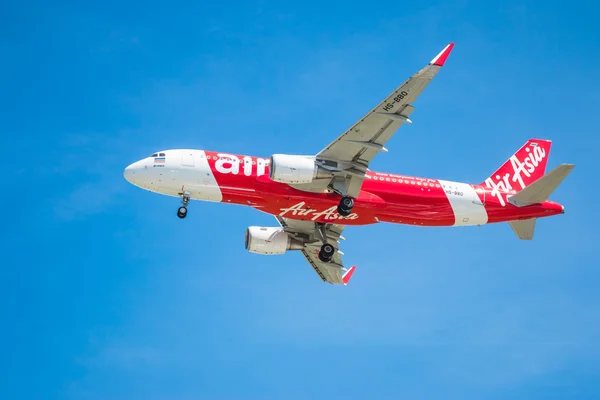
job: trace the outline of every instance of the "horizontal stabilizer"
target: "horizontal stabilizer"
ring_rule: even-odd
[[[535,181],[514,195],[508,197],[509,202],[517,206],[524,206],[537,203],[542,203],[548,199],[552,193],[560,184],[562,182],[575,166],[574,164],[561,164],[550,172]]]
[[[521,220],[509,221],[509,224],[513,230],[521,240],[532,240],[533,238],[536,222],[537,218],[531,218],[533,219]]]

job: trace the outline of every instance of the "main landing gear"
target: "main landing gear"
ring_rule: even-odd
[[[335,247],[328,243],[326,243],[322,245],[318,255],[319,259],[323,262],[330,262],[335,252]]]
[[[182,201],[181,199],[182,205],[182,206],[178,208],[177,215],[180,219],[186,218],[187,214],[187,207],[189,203],[190,199],[190,193],[186,191],[181,195]]]
[[[319,260],[323,262],[330,262],[332,258],[336,251],[335,247],[327,242],[326,228],[325,224],[321,223],[316,223],[316,231],[323,243],[320,250],[318,254]]]
[[[354,206],[354,199],[348,196],[343,196],[341,199],[337,209],[339,214],[344,217],[349,216]]]

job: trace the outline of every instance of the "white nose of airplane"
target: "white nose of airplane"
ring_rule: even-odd
[[[138,161],[134,163],[133,163],[125,168],[123,174],[125,179],[129,182],[133,184],[135,184],[136,178],[140,178],[139,177],[140,172],[144,169],[143,161]]]

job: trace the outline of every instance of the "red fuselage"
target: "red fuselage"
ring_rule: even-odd
[[[297,189],[287,184],[273,181],[269,176],[269,159],[257,157],[198,150],[168,150],[139,161],[128,167],[125,173],[128,181],[144,189],[171,196],[181,196],[183,192],[189,193],[191,199],[246,205],[267,213],[292,219],[347,225],[362,225],[384,222],[423,226],[466,226],[551,216],[564,213],[563,206],[551,201],[519,207],[508,202],[508,197],[518,192],[512,189],[510,182],[521,178],[517,156],[513,156],[511,170],[502,176],[496,175],[497,181],[489,177],[485,184],[474,185],[437,179],[420,178],[387,173],[367,172],[360,191],[350,215],[343,217],[338,214],[339,194],[323,192],[317,193]],[[537,173],[532,165],[530,179]]]
[[[475,225],[555,215],[563,213],[563,207],[551,201],[522,207],[517,207],[507,202],[506,197],[516,191],[498,192],[480,185],[475,185],[439,180],[373,172],[368,172],[351,215],[342,218],[336,211],[340,196],[334,193],[312,193],[298,190],[287,184],[272,181],[269,177],[268,159],[247,156],[227,154],[205,151],[206,158],[222,194],[222,202],[249,205],[267,213],[293,219],[353,225],[361,225],[383,222],[429,226]],[[474,198],[465,197],[468,190],[476,194]],[[482,212],[488,217],[481,221]]]

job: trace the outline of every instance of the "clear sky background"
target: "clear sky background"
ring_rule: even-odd
[[[481,399],[600,399],[600,275],[598,202],[600,71],[600,12],[594,2],[488,2],[467,0],[454,2],[213,2],[103,1],[96,4],[12,1],[0,5],[0,135],[6,179],[3,186],[0,272],[0,399],[191,399],[210,398]],[[176,218],[177,199],[151,194],[125,182],[123,167],[160,149],[197,148],[263,156],[278,152],[315,154],[452,41],[457,44],[445,66],[414,105],[413,124],[403,126],[371,165],[374,170],[479,183],[531,137],[553,139],[548,169],[567,161],[578,165],[551,198],[565,205],[567,214],[539,221],[533,242],[519,241],[507,224],[465,228],[423,228],[395,224],[347,228],[344,261],[359,266],[349,287],[323,284],[299,253],[263,257],[244,250],[244,229],[250,225],[274,226],[275,218],[246,207],[194,202],[186,220]]]

